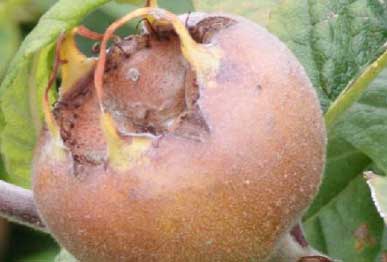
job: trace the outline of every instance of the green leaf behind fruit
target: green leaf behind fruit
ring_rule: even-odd
[[[348,110],[338,121],[334,128],[338,134],[340,136],[351,144],[360,151],[369,156],[377,165],[381,169],[387,174],[387,98],[387,68],[382,71],[382,72],[363,95],[361,99],[350,108]]]
[[[358,176],[350,182],[337,197],[333,199],[316,214],[305,221],[304,225],[309,240],[313,246],[335,258],[345,261],[358,262],[368,262],[373,261],[379,256],[383,234],[384,224],[380,218],[375,208],[371,203],[371,197],[366,184],[362,176]]]
[[[5,125],[1,134],[1,150],[7,171],[6,179],[11,182],[27,188],[30,186],[30,177],[32,162],[32,154],[36,139],[42,123],[42,108],[41,104],[44,90],[47,84],[50,71],[50,66],[52,58],[51,54],[52,46],[48,46],[35,55],[33,61],[30,62],[31,66],[22,67],[23,69],[13,83],[12,88],[6,89],[3,93],[1,99],[1,111],[4,115]]]

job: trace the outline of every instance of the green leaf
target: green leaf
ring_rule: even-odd
[[[299,0],[277,1],[279,0],[238,2],[231,0],[220,1],[212,0],[194,0],[194,5],[198,10],[211,11],[219,10],[238,14],[249,18],[265,26],[285,42],[303,64],[319,95],[323,109],[326,110],[331,102],[338,96],[352,78],[360,71],[362,67],[377,56],[379,48],[383,45],[387,38],[387,2],[375,0],[345,0],[341,1],[333,0]]]
[[[385,262],[387,258],[387,225],[384,230],[384,233],[383,238],[381,251],[378,257],[374,262]]]
[[[7,171],[6,180],[18,185],[29,188],[30,184],[30,177],[32,161],[32,154],[36,138],[40,129],[42,120],[41,103],[44,89],[47,83],[50,70],[51,53],[52,45],[43,49],[35,55],[30,67],[27,65],[13,83],[11,88],[6,89],[1,98],[1,109],[6,123],[1,134],[1,150]]]
[[[374,261],[380,253],[383,234],[384,224],[380,218],[375,208],[371,203],[371,197],[366,184],[362,176],[359,176],[351,181],[337,197],[331,200],[329,204],[320,209],[318,213],[310,217],[305,221],[304,226],[309,240],[313,246],[335,258],[343,259],[343,261],[360,262],[365,262]]]
[[[366,174],[367,182],[370,188],[372,197],[375,204],[380,215],[384,220],[387,226],[387,178],[385,177],[379,176],[375,174],[372,172],[366,172]]]
[[[371,160],[365,155],[343,139],[337,136],[337,135],[333,129],[329,134],[328,139],[329,143],[328,144],[326,166],[322,184],[319,192],[304,218],[306,220],[315,215],[337,197],[341,194],[344,189],[355,179],[371,164]]]
[[[57,257],[56,256],[55,262],[77,262],[79,261],[75,259],[69,252],[64,249],[63,248]]]
[[[350,108],[337,123],[335,127],[339,135],[359,150],[368,155],[384,173],[387,173],[387,102],[386,98],[387,94],[387,69],[384,69],[382,72],[363,95],[361,99]]]
[[[0,4],[0,58],[1,56],[0,63],[0,80],[2,79],[4,72],[7,67],[9,62],[13,55],[16,51],[19,45],[20,39],[20,35],[19,30],[17,26],[10,18],[7,14],[8,10],[5,5],[1,6]]]
[[[350,185],[360,178],[363,171],[367,169],[367,166],[374,162],[380,170],[386,172],[386,163],[385,159],[387,154],[386,146],[387,142],[387,124],[386,120],[387,114],[387,86],[386,82],[387,78],[387,69],[384,69],[363,95],[361,99],[357,102],[345,113],[341,116],[336,124],[332,126],[329,132],[329,137],[327,167],[321,190],[318,195],[305,218],[306,224],[310,224],[314,217],[314,223],[329,210],[334,214],[332,210],[336,208],[334,203],[339,199],[344,198],[348,187]],[[336,238],[335,231],[326,230],[327,222],[324,225],[309,227],[308,234],[313,240],[314,244],[323,251],[328,252],[329,255],[341,258],[345,261],[355,261],[351,257],[358,257],[359,261],[373,261],[376,257],[377,252],[372,252],[371,256],[365,255],[363,259],[361,255],[357,254],[356,249],[346,249],[342,246],[342,255],[338,249],[332,253],[332,250],[326,247],[326,239],[331,239]],[[367,211],[358,206],[354,203],[354,209],[358,207],[357,214],[354,210],[350,218],[357,218]],[[371,199],[367,198],[369,202],[368,207],[374,209]],[[375,220],[382,221],[379,216],[374,216]],[[332,220],[337,220],[337,218],[332,218]],[[364,194],[367,192],[359,192]]]
[[[22,226],[13,224],[11,227],[11,236],[8,240],[8,246],[7,250],[6,255],[2,261],[11,262],[53,262],[55,258],[59,251],[59,247],[50,235]]]
[[[49,56],[53,43],[61,32],[63,32],[77,25],[88,13],[104,3],[109,2],[106,0],[88,0],[82,1],[74,5],[74,2],[70,0],[60,0],[41,18],[38,24],[26,38],[10,65],[5,79],[0,87],[1,110],[5,121],[5,126],[1,134],[1,150],[8,173],[7,180],[13,183],[25,187],[30,187],[30,177],[32,158],[32,153],[41,123],[40,104],[42,91],[46,84],[50,70],[51,60]]]

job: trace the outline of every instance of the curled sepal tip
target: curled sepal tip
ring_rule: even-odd
[[[103,113],[101,117],[101,123],[107,145],[108,153],[108,158],[109,166],[118,170],[123,171],[127,170],[137,165],[141,162],[146,162],[146,158],[144,155],[145,151],[149,149],[153,140],[150,137],[138,135],[129,136],[127,140],[119,135],[116,127],[111,115],[107,113]]]
[[[75,86],[76,82],[77,82],[88,74],[94,67],[96,60],[93,58],[89,58],[79,51],[75,41],[75,35],[80,34],[96,41],[95,35],[91,35],[91,31],[84,31],[87,30],[83,27],[77,27],[68,33],[67,33],[63,41],[60,51],[60,58],[63,63],[61,70],[62,82],[60,89],[61,95],[65,93]]]

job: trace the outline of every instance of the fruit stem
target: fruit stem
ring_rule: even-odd
[[[199,83],[209,84],[214,72],[218,69],[220,57],[218,50],[200,44],[194,41],[183,23],[179,19],[177,16],[172,13],[162,9],[149,7],[145,7],[136,10],[121,18],[110,25],[106,30],[101,44],[99,58],[96,68],[94,77],[96,92],[101,112],[104,112],[102,101],[103,93],[103,79],[105,68],[107,43],[111,38],[116,30],[132,19],[144,16],[151,16],[156,20],[165,20],[171,23],[179,37],[181,42],[181,49],[184,56],[193,67],[197,75]]]
[[[33,195],[32,191],[14,185],[0,180],[0,216],[5,218],[9,220],[32,228],[43,232],[48,233],[48,231],[44,223],[41,219],[38,213],[35,205],[33,199]]]
[[[78,35],[94,40],[102,40],[103,35],[90,30],[85,27],[81,26],[82,27],[77,27],[67,33],[65,38],[60,48],[60,60],[67,60],[66,64],[62,65],[61,72],[62,82],[60,88],[60,94],[63,95],[74,87],[79,80],[83,78],[91,72],[95,68],[96,59],[86,57],[78,48],[75,40],[75,36]]]

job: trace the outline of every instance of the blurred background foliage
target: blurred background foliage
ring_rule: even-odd
[[[25,36],[35,27],[41,15],[47,11],[57,0],[0,0],[0,83],[3,78],[11,59],[17,50]],[[0,219],[0,261],[9,262],[53,262],[59,251],[59,247],[50,236],[35,231],[28,228],[8,223]],[[127,4],[119,4],[111,2],[86,17],[83,24],[97,32],[101,32],[117,18],[129,12],[134,6]],[[187,0],[165,0],[160,2],[161,6],[177,13],[181,13],[193,10],[191,1]],[[78,43],[81,50],[91,56],[91,47],[93,43],[84,39],[78,39]],[[121,30],[119,34],[127,34],[134,31],[136,27],[136,22],[134,22],[127,27]],[[0,178],[4,175],[4,171],[0,169]]]

